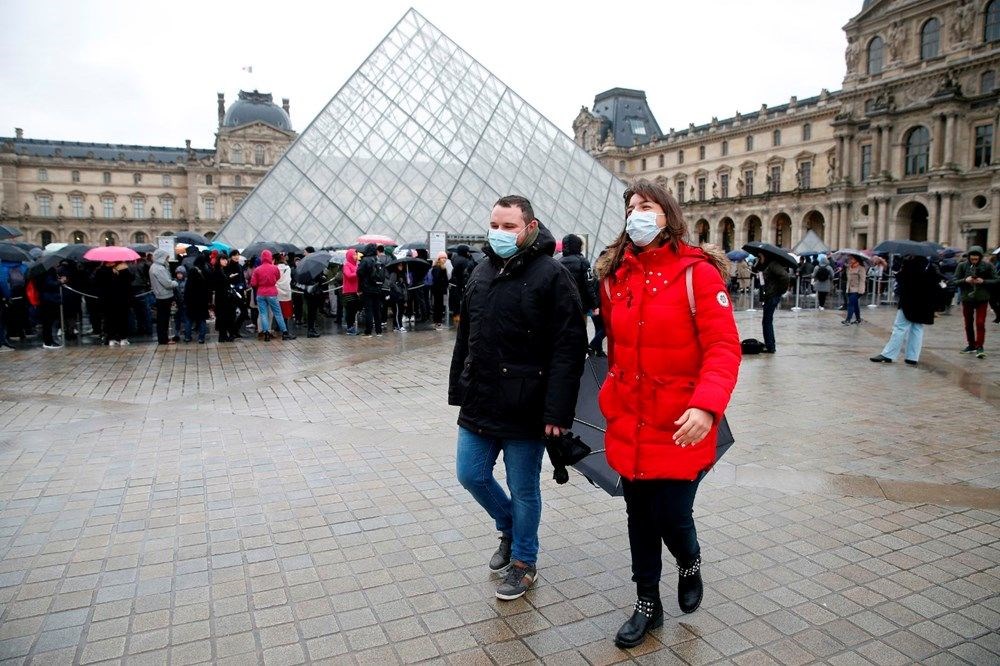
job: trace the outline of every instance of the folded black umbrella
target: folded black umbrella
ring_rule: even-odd
[[[27,251],[11,243],[0,243],[0,260],[15,262],[30,262],[31,258]]]
[[[21,236],[23,235],[20,229],[12,226],[4,225],[0,225],[0,240],[4,240]]]
[[[743,246],[743,250],[755,256],[759,256],[763,255],[776,260],[790,268],[796,268],[799,262],[790,254],[785,250],[777,246],[767,243],[757,241],[753,241]]]
[[[204,236],[195,232],[187,231],[183,231],[175,234],[174,239],[175,243],[182,243],[192,245],[209,245],[211,241]]]
[[[875,254],[894,255],[899,255],[903,256],[910,255],[929,258],[937,256],[937,250],[931,244],[908,240],[886,240],[875,246],[872,250]]]
[[[577,463],[583,459],[591,453],[591,448],[569,430],[560,436],[546,438],[546,449],[554,469],[553,479],[559,484],[565,484],[568,480],[568,474],[566,467]]]

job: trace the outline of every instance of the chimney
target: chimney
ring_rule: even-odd
[[[225,113],[225,102],[224,93],[221,92],[217,93],[218,99],[218,118],[219,126],[222,126]]]
[[[290,111],[289,98],[282,98],[282,107],[286,114],[290,116]]]
[[[16,139],[23,139],[23,129],[21,128],[15,128],[15,133]]]

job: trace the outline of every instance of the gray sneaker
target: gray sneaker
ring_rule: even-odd
[[[532,585],[537,576],[536,567],[517,561],[513,561],[506,574],[503,580],[498,587],[496,593],[496,597],[501,600],[514,600],[523,596]]]
[[[511,559],[512,537],[505,535],[499,536],[500,544],[497,550],[493,555],[488,566],[492,572],[501,572],[509,566]]]

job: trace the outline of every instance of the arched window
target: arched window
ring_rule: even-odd
[[[980,94],[989,94],[993,92],[995,88],[995,74],[993,70],[988,70],[983,72],[980,78]]]
[[[880,36],[875,36],[869,43],[867,53],[868,57],[867,62],[867,73],[870,75],[880,74],[883,70],[884,42]]]
[[[984,41],[989,42],[1000,41],[1000,1],[996,0],[992,0],[986,7],[985,14]]]
[[[240,174],[236,174],[234,178],[235,184],[237,186],[242,186],[242,177]]]
[[[626,165],[624,160],[619,160],[618,165],[618,171],[624,173],[625,171],[625,167]]]
[[[40,231],[39,237],[40,243],[43,248],[53,242],[54,242],[54,236],[52,232],[47,230]]]
[[[243,156],[242,147],[238,146],[234,146],[230,149],[231,163],[236,164],[243,164]]]
[[[781,145],[781,129],[777,129],[773,131],[773,146],[777,147]]]
[[[132,240],[134,244],[140,244],[147,243],[147,235],[143,232],[134,232]]]
[[[678,153],[678,164],[684,164],[684,150],[679,150]]]
[[[906,148],[905,159],[905,175],[917,175],[926,173],[928,166],[930,135],[929,130],[921,125],[910,130],[906,137],[905,144]]]
[[[802,140],[807,141],[811,140],[811,123],[805,123],[802,127]]]
[[[753,151],[754,147],[754,143],[753,136],[751,135],[746,137],[746,151],[748,152]]]
[[[729,146],[728,141],[724,140],[721,145],[721,152],[722,156],[728,156],[729,152]]]
[[[255,165],[265,165],[265,151],[264,146],[260,144],[256,144],[254,147],[254,161]]]
[[[663,168],[665,163],[665,159],[663,154],[661,153],[658,157],[658,167]]]
[[[936,18],[930,18],[923,26],[921,30],[921,59],[926,60],[937,57],[939,52],[940,32],[940,21]]]
[[[117,234],[111,231],[106,231],[103,235],[103,241],[106,246],[113,246],[117,245],[118,239]]]
[[[704,160],[706,156],[706,147],[704,146],[699,146],[699,158],[700,160]]]
[[[642,171],[646,171],[647,167],[647,160],[644,156],[644,158],[641,158],[641,169]]]
[[[81,244],[86,243],[87,235],[82,231],[77,230],[71,233],[71,243]]]

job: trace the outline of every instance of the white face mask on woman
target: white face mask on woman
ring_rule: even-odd
[[[654,211],[635,211],[627,218],[626,228],[626,232],[634,244],[640,247],[644,247],[650,244],[660,234],[661,229],[657,224],[657,218],[664,213],[657,213]]]

